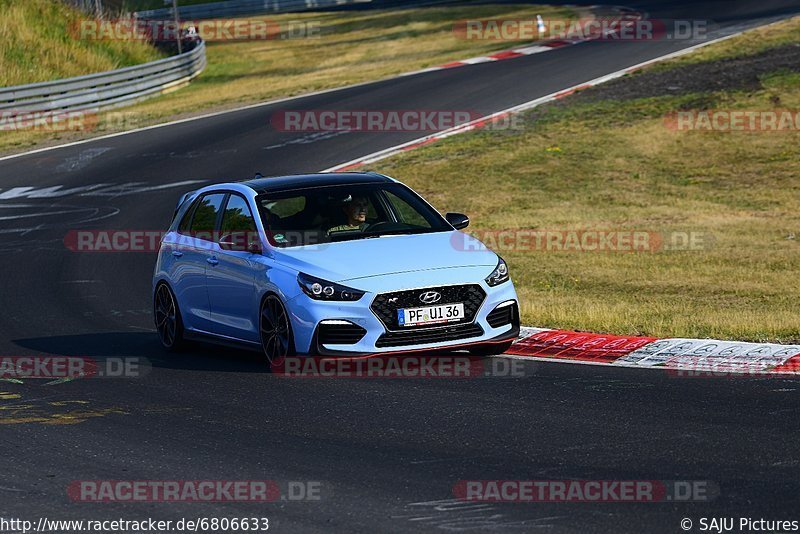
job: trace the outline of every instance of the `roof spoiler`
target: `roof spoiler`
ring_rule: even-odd
[[[181,196],[175,208],[173,216],[173,220],[177,214],[180,208],[191,196],[195,194],[195,190],[186,193]]]

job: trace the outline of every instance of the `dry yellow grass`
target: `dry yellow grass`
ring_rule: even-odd
[[[531,5],[485,5],[481,6],[268,15],[269,19],[285,29],[291,23],[313,23],[320,29],[319,38],[234,42],[209,42],[207,50],[208,66],[202,75],[187,87],[168,95],[124,109],[126,121],[111,121],[100,133],[141,126],[244,104],[378,79],[455,60],[513,47],[520,43],[462,39],[453,32],[454,21],[495,17],[532,20],[539,13],[546,18],[566,18],[575,16],[574,10]],[[0,151],[18,150],[39,143],[74,139],[87,134],[79,132],[53,134],[38,132],[0,132]]]
[[[12,86],[105,71],[158,59],[162,56],[148,44],[140,42],[79,40],[74,38],[70,28],[86,15],[68,7],[61,2],[49,0],[0,0],[0,86]]]
[[[728,338],[759,341],[800,342],[800,287],[797,283],[800,256],[800,132],[743,133],[677,132],[665,128],[664,113],[693,107],[691,103],[704,100],[697,94],[620,102],[568,103],[540,109],[522,131],[478,132],[462,135],[373,165],[374,170],[398,177],[427,196],[443,211],[463,211],[470,215],[476,230],[515,228],[640,230],[665,235],[694,231],[705,240],[697,250],[634,253],[522,250],[507,247],[499,251],[509,263],[522,304],[523,323],[531,325],[623,334]],[[782,72],[766,77],[761,91],[720,93],[714,96],[728,109],[800,109],[800,74]],[[750,54],[750,35],[705,52],[707,58]],[[787,33],[798,39],[800,23],[800,18],[765,36],[775,44],[784,43]],[[686,62],[678,61],[660,68],[680,68]]]
[[[550,17],[571,15],[571,10],[530,6],[444,7],[396,10],[378,10],[280,15],[269,17],[284,29],[290,22],[319,24],[319,36],[314,38],[222,43],[208,43],[209,66],[206,72],[190,87],[173,96],[139,106],[138,111],[144,114],[180,113],[211,105],[227,105],[257,101],[279,96],[288,96],[381,78],[454,60],[512,47],[515,43],[458,39],[453,31],[454,21],[487,17],[534,18],[538,12]]]
[[[797,36],[798,26],[797,19],[791,19],[750,31],[731,40],[724,41],[709,47],[703,48],[689,55],[678,58],[663,64],[658,68],[669,68],[671,65],[693,63],[733,57],[740,55],[745,51],[750,54],[754,54],[775,46],[784,44],[797,43]]]

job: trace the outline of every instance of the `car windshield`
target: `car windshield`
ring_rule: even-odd
[[[300,246],[331,242],[381,237],[386,235],[413,234],[447,231],[453,230],[440,215],[411,190],[401,184],[393,183],[339,185],[266,194],[259,197],[262,218],[270,240],[274,246],[283,247]]]

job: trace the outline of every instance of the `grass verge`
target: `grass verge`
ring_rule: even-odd
[[[162,57],[156,49],[143,42],[76,40],[71,31],[85,15],[59,1],[45,0],[0,0],[0,87],[32,83],[105,71],[155,60]]]
[[[553,19],[573,17],[577,14],[571,9],[531,5],[492,5],[424,8],[268,15],[268,19],[282,28],[311,24],[320,30],[314,38],[246,41],[211,42],[207,44],[208,66],[201,76],[180,91],[123,109],[122,121],[116,112],[113,120],[101,121],[100,133],[108,133],[279,97],[295,95],[388,77],[410,71],[513,47],[519,43],[485,40],[466,40],[456,36],[453,30],[454,21],[497,17],[534,20],[537,14]],[[41,143],[63,142],[87,136],[86,132],[50,132],[17,131],[0,133],[0,151],[17,151]]]
[[[800,111],[800,60],[789,70],[782,61],[799,50],[800,18],[709,47],[688,58],[675,60],[582,93],[526,114],[523,129],[467,133],[372,165],[373,169],[397,177],[418,190],[442,210],[469,213],[478,236],[495,229],[582,230],[634,230],[662,236],[698,235],[699,239],[690,249],[637,252],[558,251],[546,246],[527,246],[524,241],[494,242],[509,264],[521,300],[523,324],[609,333],[800,343],[800,288],[796,278],[800,263],[800,132],[726,132],[676,131],[667,127],[664,116],[677,111],[713,109]],[[739,82],[753,73],[753,64],[760,68],[756,84]],[[735,66],[737,70],[720,83],[716,73]],[[707,80],[707,88],[697,88],[697,78]],[[763,66],[775,57],[775,71]]]

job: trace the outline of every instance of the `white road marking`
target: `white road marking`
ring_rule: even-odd
[[[56,198],[83,193],[91,190],[109,186],[113,184],[102,183],[86,186],[80,186],[67,189],[61,189],[65,186],[60,185],[37,189],[31,186],[17,187],[12,188],[3,193],[0,193],[0,200],[4,200],[20,198]]]
[[[80,196],[99,197],[114,197],[151,192],[190,185],[207,182],[205,180],[186,180],[184,181],[152,186],[145,185],[147,182],[130,182],[99,190],[92,190],[81,194]]]
[[[476,129],[478,124],[489,122],[505,115],[529,110],[557,99],[561,96],[582,88],[599,85],[618,78],[653,64],[685,55],[704,47],[728,40],[745,32],[738,32],[649,60],[577,85],[550,94],[485,116],[465,124],[451,128],[369,154],[353,160],[333,166],[319,172],[336,172],[342,169],[374,163],[401,153],[409,149],[414,145],[462,133]],[[779,22],[775,22],[769,25],[756,27],[751,30],[770,26]]]
[[[150,192],[196,184],[205,182],[205,180],[186,180],[182,181],[150,186],[145,182],[128,182],[121,184],[100,183],[63,189],[63,185],[52,186],[38,189],[31,186],[24,186],[14,187],[0,194],[0,200],[10,200],[22,198],[28,199],[57,198],[72,196],[112,197]],[[0,205],[0,207],[10,208],[15,207],[26,207],[26,205]]]
[[[97,147],[83,150],[76,156],[66,158],[65,162],[57,166],[55,170],[62,172],[73,172],[85,168],[91,164],[92,160],[111,150],[111,147]]]

